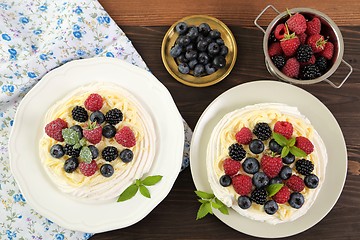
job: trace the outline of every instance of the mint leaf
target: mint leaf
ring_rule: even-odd
[[[266,189],[268,193],[268,196],[271,197],[275,195],[284,185],[285,184],[272,184],[268,186],[267,185]]]
[[[288,140],[282,135],[274,132],[273,135],[273,137],[278,144],[282,146],[284,146],[288,145]]]
[[[143,185],[140,185],[139,187],[140,193],[144,196],[148,198],[151,198],[149,190]]]
[[[137,192],[139,187],[137,186],[135,185],[137,184],[133,184],[131,185],[127,188],[124,191],[119,197],[117,201],[117,202],[121,202],[131,199]]]
[[[294,156],[299,157],[306,157],[307,155],[304,151],[299,148],[295,146],[292,146],[290,149],[290,151]]]
[[[288,146],[283,146],[283,148],[281,152],[281,157],[283,158],[288,155],[288,154],[290,150]]]
[[[80,143],[76,143],[73,147],[75,149],[79,149],[81,147]]]
[[[222,206],[223,207],[228,207],[223,203],[219,200],[219,199],[215,197],[215,201],[217,204]]]
[[[215,202],[211,202],[211,206],[216,209],[218,209],[222,207],[223,206]]]
[[[206,206],[206,203],[202,203],[204,204],[201,204],[199,210],[198,209],[196,220],[202,219],[204,217],[209,213]]]
[[[212,203],[209,202],[205,203],[205,206],[207,210],[210,214],[213,214],[212,207],[211,208],[211,204]]]
[[[195,191],[196,195],[201,198],[204,199],[211,199],[215,197],[215,195],[211,193],[207,193],[202,191]]]
[[[135,184],[138,186],[142,185],[141,184],[141,180],[137,179],[136,178]]]
[[[79,142],[81,146],[86,146],[86,139],[84,138],[82,138]]]
[[[65,143],[69,144],[70,145],[74,145],[79,142],[79,137],[78,133],[74,130],[69,128],[65,128],[67,129],[62,129],[62,135],[65,141]]]
[[[202,203],[206,203],[210,201],[208,200],[198,199],[199,202]]]
[[[222,213],[226,215],[228,215],[229,214],[228,209],[225,205],[220,208],[218,210]]]
[[[150,186],[154,185],[159,182],[162,178],[162,176],[160,175],[156,175],[154,176],[149,176],[145,178],[145,179],[141,181],[142,184],[146,186]]]
[[[87,163],[90,163],[92,160],[92,154],[89,148],[87,147],[82,147],[80,151],[80,159]]]
[[[295,145],[296,141],[296,139],[295,138],[291,138],[288,142],[288,146],[291,147]]]

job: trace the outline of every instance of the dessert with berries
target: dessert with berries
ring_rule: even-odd
[[[39,144],[40,158],[49,177],[59,189],[76,197],[97,200],[106,200],[118,197],[134,180],[140,178],[149,171],[155,156],[156,137],[153,123],[150,115],[134,96],[117,85],[108,83],[99,83],[82,87],[72,92],[49,109],[44,120],[44,133]]]
[[[208,143],[206,160],[208,179],[213,192],[217,198],[240,214],[251,219],[276,224],[295,220],[305,214],[314,202],[324,181],[327,158],[326,148],[321,138],[308,119],[299,112],[297,108],[277,103],[263,103],[245,107],[226,114],[215,127]]]

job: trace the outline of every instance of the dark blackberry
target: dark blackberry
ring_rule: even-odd
[[[122,110],[120,110],[116,108],[109,110],[106,114],[105,116],[106,122],[110,124],[115,125],[121,121],[123,120],[123,115],[121,111]]]
[[[72,111],[72,115],[73,119],[79,122],[86,122],[88,119],[88,112],[85,110],[86,109],[80,106],[75,106]]]
[[[314,164],[309,160],[303,159],[299,159],[301,160],[296,161],[295,165],[297,172],[301,174],[306,176],[311,174],[311,173],[314,169]]]
[[[274,56],[271,58],[275,66],[280,70],[284,67],[285,63],[285,57],[280,55],[276,56]]]
[[[261,122],[256,124],[253,130],[253,132],[257,137],[259,139],[263,141],[269,139],[271,137],[272,133],[272,131],[270,127],[267,123]]]
[[[229,155],[232,159],[240,161],[240,160],[244,159],[246,155],[246,151],[244,150],[243,146],[237,143],[233,143],[228,149],[229,149]]]
[[[269,40],[270,43],[279,41],[276,39],[274,31],[270,33]]]
[[[102,152],[102,156],[104,160],[110,162],[114,160],[118,157],[118,151],[116,147],[110,146],[108,146],[104,148]]]
[[[296,59],[300,62],[304,63],[308,62],[311,58],[313,54],[312,48],[308,45],[300,45],[297,50]]]
[[[322,56],[320,56],[320,57],[316,59],[315,65],[318,67],[321,72],[325,72],[327,70],[328,66],[328,62],[326,58]]]
[[[262,205],[264,205],[267,199],[267,193],[265,189],[263,188],[256,188],[251,194],[251,195],[250,199],[256,203]]]
[[[314,79],[320,77],[321,75],[320,69],[315,65],[308,65],[304,67],[302,71],[302,79],[308,80],[310,79]]]
[[[74,150],[73,145],[66,144],[63,148],[64,151],[66,155],[74,157],[79,157],[81,148],[75,149]]]

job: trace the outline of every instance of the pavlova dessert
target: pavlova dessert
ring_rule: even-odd
[[[108,83],[99,83],[82,87],[74,91],[51,107],[46,114],[44,121],[44,132],[39,144],[40,159],[48,175],[56,186],[62,191],[77,197],[95,200],[105,200],[115,198],[136,179],[140,178],[149,171],[154,160],[156,144],[155,128],[150,115],[134,96],[117,85]]]
[[[226,114],[215,127],[212,133],[208,144],[206,162],[209,183],[215,196],[227,206],[232,208],[240,214],[251,219],[275,224],[292,221],[304,215],[314,202],[324,181],[327,158],[326,148],[321,138],[308,119],[300,113],[296,107],[275,103],[264,103],[245,107]]]

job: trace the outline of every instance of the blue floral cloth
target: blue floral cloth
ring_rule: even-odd
[[[43,240],[54,239],[58,240],[69,239],[89,239],[93,234],[72,231],[63,228],[38,214],[26,203],[26,199],[21,193],[10,171],[7,145],[10,131],[17,106],[25,94],[49,71],[71,60],[98,56],[102,56],[119,58],[145,69],[147,69],[146,65],[122,30],[115,23],[97,1],[93,0],[70,1],[62,0],[21,0],[0,0],[0,202],[0,239],[16,239],[25,240],[32,239]],[[184,121],[186,138],[183,164],[182,169],[189,165],[189,143],[192,133]]]

